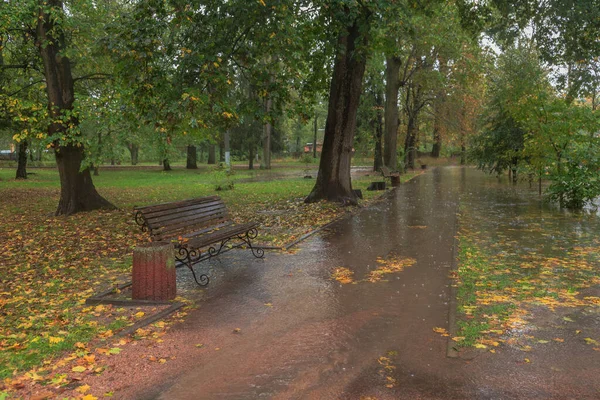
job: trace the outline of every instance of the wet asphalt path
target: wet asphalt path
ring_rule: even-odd
[[[199,339],[211,338],[207,350],[189,370],[151,396],[163,399],[354,398],[373,396],[380,398],[413,398],[420,396],[445,398],[461,388],[445,378],[446,364],[456,361],[446,359],[446,340],[431,330],[435,327],[447,327],[449,288],[448,274],[451,268],[453,239],[456,229],[460,169],[434,170],[390,193],[390,197],[302,243],[297,254],[281,254],[268,253],[264,261],[250,261],[233,252],[222,256],[221,264],[243,264],[217,276],[200,310],[191,316],[181,329],[196,331]],[[344,285],[330,279],[331,269],[340,266],[350,268],[358,281],[376,267],[376,259],[390,254],[417,259],[416,264],[399,273],[388,275],[389,282],[366,282]],[[214,274],[224,270],[216,265]]]

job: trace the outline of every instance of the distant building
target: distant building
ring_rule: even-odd
[[[304,153],[313,153],[313,143],[306,143],[306,144],[304,147]],[[317,147],[316,149],[317,153],[321,153],[322,151],[322,143],[317,142]]]

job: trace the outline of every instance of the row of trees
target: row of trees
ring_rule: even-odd
[[[482,32],[487,31],[496,42],[509,49],[517,34],[533,28],[540,61],[569,66],[562,83],[570,105],[585,91],[595,90],[580,60],[592,60],[597,51],[594,1],[551,2],[544,9],[535,1],[432,1],[424,3],[405,0],[202,0],[191,1],[169,0],[5,0],[0,5],[0,107],[4,129],[13,133],[23,155],[30,143],[42,143],[55,153],[61,181],[61,196],[57,215],[112,206],[95,191],[89,169],[106,157],[115,141],[126,145],[134,159],[141,143],[152,143],[166,168],[169,164],[169,150],[174,142],[191,146],[206,142],[212,154],[217,143],[233,144],[252,159],[261,151],[261,166],[269,169],[275,126],[312,123],[316,132],[319,120],[325,120],[323,147],[316,184],[306,201],[328,200],[356,203],[350,180],[350,161],[356,142],[373,148],[375,170],[386,164],[389,168],[414,167],[418,149],[429,141],[432,155],[439,156],[443,144],[453,143],[464,156],[469,137],[475,136],[478,116],[485,105],[486,133],[500,115],[525,132],[523,122],[530,118],[519,111],[529,106],[515,105],[513,93],[498,91],[494,78],[502,68],[482,43]],[[489,157],[489,143],[495,149],[502,146],[480,138],[475,155],[483,164],[503,166]],[[511,148],[526,140],[499,135]],[[549,97],[558,86],[547,86],[541,91]],[[325,99],[326,112],[317,112],[319,99]],[[561,40],[547,40],[550,28]],[[504,125],[497,132],[515,133]],[[505,104],[492,98],[504,95]],[[542,172],[543,165],[531,162]]]
[[[531,7],[535,3],[519,2],[506,10],[507,21],[512,21],[514,35],[508,35],[498,40],[503,50],[490,66],[485,107],[481,120],[481,134],[473,138],[472,156],[481,168],[498,173],[509,170],[514,183],[521,172],[531,180],[537,177],[541,189],[542,178],[551,180],[547,195],[562,206],[576,209],[600,195],[600,116],[597,111],[600,91],[600,46],[597,39],[600,28],[600,3],[595,1],[576,1],[572,2],[550,2],[547,7]],[[519,26],[528,28],[522,31]]]

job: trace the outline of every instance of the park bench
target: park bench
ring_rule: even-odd
[[[399,185],[400,183],[400,173],[395,171],[391,171],[387,166],[381,166],[380,170],[384,178],[390,178],[391,184],[394,187]]]
[[[192,272],[195,281],[200,285],[208,285],[209,277],[203,273],[199,281],[192,266],[216,256],[227,249],[247,246],[255,257],[260,258],[264,257],[264,249],[252,247],[252,240],[258,236],[258,224],[254,222],[235,224],[229,217],[227,208],[222,199],[218,196],[205,197],[134,208],[135,220],[144,232],[149,232],[152,241],[168,241],[173,242],[176,254],[175,258],[179,263],[187,266]],[[236,242],[232,246],[228,246],[232,240]]]

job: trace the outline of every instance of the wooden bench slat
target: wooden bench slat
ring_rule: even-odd
[[[186,229],[189,231],[197,230],[209,224],[216,224],[224,220],[229,220],[229,216],[222,212],[215,211],[209,214],[201,214],[189,217],[174,219],[162,224],[149,224],[153,231],[162,231],[164,232],[174,230]]]
[[[162,216],[169,215],[175,213],[196,210],[201,213],[203,209],[213,207],[221,207],[226,209],[225,203],[221,202],[214,201],[216,202],[208,202],[204,203],[192,204],[187,205],[171,209],[165,209],[157,210],[149,212],[144,212],[145,219],[151,219],[158,218]]]
[[[184,210],[154,217],[147,217],[146,220],[151,226],[156,226],[169,224],[171,221],[183,218],[191,217],[195,215],[204,215],[227,214],[227,209],[221,205],[216,205],[212,206],[199,209]]]
[[[162,229],[153,230],[153,234],[158,240],[162,240],[170,238],[176,238],[180,236],[184,236],[190,232],[191,230],[189,225],[181,224],[162,228]],[[229,219],[223,219],[217,220],[211,219],[205,224],[196,224],[193,226],[196,231],[200,229],[223,223]]]
[[[230,237],[247,232],[249,230],[258,225],[255,223],[247,223],[245,224],[235,225],[231,226],[231,227],[205,234],[196,238],[192,239],[187,242],[187,245],[196,248],[200,248],[208,246],[212,244],[220,242]]]
[[[165,209],[171,209],[187,205],[194,204],[199,204],[212,201],[222,201],[219,196],[210,196],[206,197],[189,199],[175,202],[162,203],[146,206],[134,207],[134,211],[142,211],[144,214]]]

